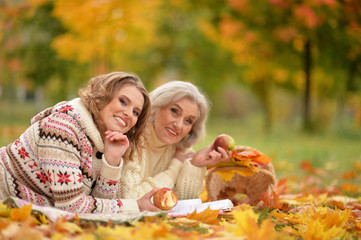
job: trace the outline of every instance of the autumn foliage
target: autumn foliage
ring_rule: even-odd
[[[62,238],[73,239],[203,239],[217,238],[222,239],[311,239],[356,239],[361,232],[361,204],[359,199],[347,196],[341,187],[330,192],[320,186],[312,186],[314,193],[306,193],[301,189],[300,179],[291,180],[286,178],[281,179],[271,195],[264,195],[261,203],[256,206],[245,204],[238,205],[231,211],[221,213],[217,210],[206,209],[202,212],[193,212],[184,217],[169,217],[163,214],[141,218],[131,223],[118,224],[110,222],[90,222],[80,218],[76,215],[73,219],[58,218],[54,223],[44,215],[32,210],[31,204],[18,208],[11,205],[0,204],[0,239],[20,239],[25,233],[28,239],[58,239]],[[311,176],[318,178],[308,172],[309,167],[305,169],[305,179]],[[313,165],[311,169],[318,170]]]

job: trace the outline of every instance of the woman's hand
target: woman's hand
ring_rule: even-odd
[[[151,199],[156,192],[160,190],[159,187],[158,189],[154,189],[149,192],[146,194],[141,198],[137,200],[137,201],[139,208],[140,211],[153,211],[157,212],[162,211],[162,210],[158,208],[152,203]]]
[[[105,133],[104,148],[104,150],[105,158],[108,164],[112,166],[119,166],[120,164],[121,158],[129,147],[129,141],[126,135],[116,131],[107,130]]]
[[[185,153],[183,149],[177,148],[175,154],[174,153],[174,158],[175,158],[182,162],[183,163],[186,159],[193,158],[195,156],[195,152],[194,150],[188,151],[190,152]]]
[[[220,147],[219,146],[216,152],[213,148],[213,144],[210,145],[198,151],[195,155],[191,161],[191,163],[195,166],[199,167],[210,166],[214,166],[218,164],[220,162],[229,162],[232,156],[232,152],[231,151],[227,151]]]

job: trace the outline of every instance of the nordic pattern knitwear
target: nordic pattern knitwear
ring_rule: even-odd
[[[4,199],[9,196],[17,197],[42,206],[53,206],[66,211],[82,213],[116,213],[125,211],[134,212],[139,210],[136,200],[114,199],[118,188],[121,175],[122,161],[119,167],[108,166],[103,153],[99,155],[101,159],[96,158],[97,153],[105,151],[101,136],[94,123],[90,113],[78,98],[68,102],[62,102],[41,112],[31,120],[31,126],[13,143],[0,149],[0,198]]]

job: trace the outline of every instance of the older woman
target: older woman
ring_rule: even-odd
[[[122,72],[114,72],[92,78],[87,87],[79,91],[81,97],[68,102],[62,102],[36,115],[31,121],[31,126],[13,143],[0,149],[0,200],[10,196],[20,198],[39,205],[53,206],[63,210],[81,213],[115,213],[125,211],[131,211],[148,210],[143,206],[151,206],[150,199],[155,190],[148,193],[144,197],[137,201],[133,199],[114,199],[120,178],[120,171],[126,159],[134,152],[139,151],[139,138],[142,134],[150,113],[150,103],[148,94],[140,80],[137,76]]]
[[[144,151],[135,154],[132,160],[124,164],[122,174],[121,185],[117,196],[125,198],[136,198],[155,188],[167,187],[174,189],[177,194],[179,199],[197,198],[202,190],[203,186],[202,184],[206,171],[206,166],[215,165],[221,161],[229,161],[232,152],[227,152],[221,148],[214,152],[212,144],[206,147],[195,154],[190,147],[203,138],[205,130],[205,123],[207,118],[208,108],[208,103],[206,97],[199,91],[197,87],[190,83],[181,81],[173,81],[160,86],[151,93],[152,110],[146,133],[144,140],[145,147]]]

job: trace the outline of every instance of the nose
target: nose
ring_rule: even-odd
[[[178,131],[181,127],[182,123],[182,119],[175,119],[174,124],[174,126]]]
[[[124,112],[125,115],[128,119],[131,115],[132,109],[131,108],[127,108]]]

